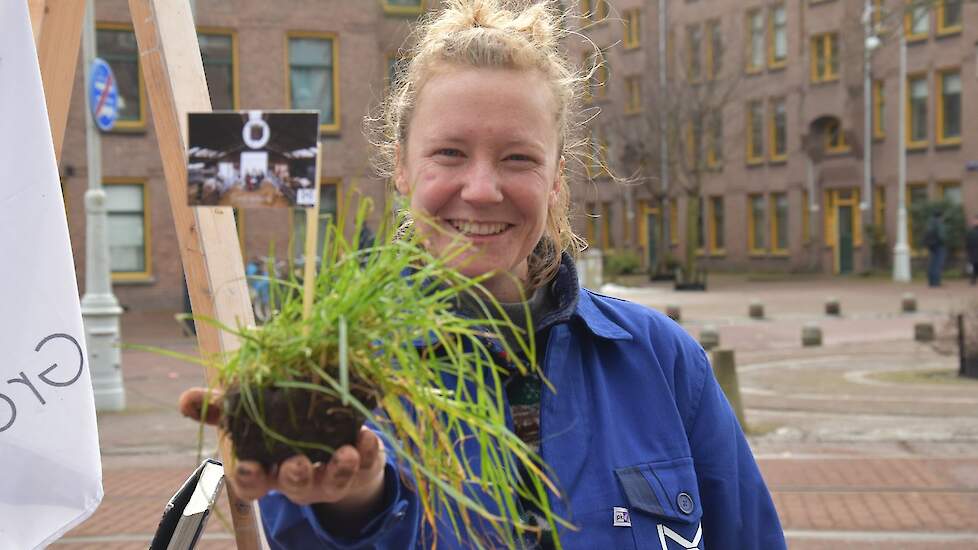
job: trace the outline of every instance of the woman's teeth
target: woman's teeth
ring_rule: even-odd
[[[482,223],[458,220],[448,220],[448,223],[457,231],[463,234],[470,235],[485,236],[498,234],[506,230],[509,224],[503,223]]]

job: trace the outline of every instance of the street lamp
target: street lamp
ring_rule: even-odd
[[[873,51],[880,46],[880,40],[876,35],[872,24],[873,14],[873,7],[870,0],[865,0],[862,19],[865,37],[863,66],[864,80],[864,129],[863,140],[864,144],[863,165],[864,184],[860,208],[864,227],[869,227],[872,222],[872,205],[873,201],[872,176],[872,83],[871,58]],[[872,243],[868,233],[864,238],[865,261],[864,270],[872,268]]]
[[[898,25],[899,49],[899,79],[900,89],[898,109],[899,117],[898,139],[894,141],[898,144],[898,181],[897,240],[894,248],[893,259],[893,280],[897,282],[910,282],[911,278],[910,259],[910,249],[908,244],[906,200],[906,114],[907,94],[906,39],[904,25]]]

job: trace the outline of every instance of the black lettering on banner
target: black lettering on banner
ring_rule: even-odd
[[[35,349],[35,352],[39,351],[48,341],[57,338],[63,338],[69,340],[75,347],[79,356],[79,363],[78,370],[72,378],[65,382],[60,382],[49,379],[46,375],[59,366],[56,362],[48,368],[40,373],[37,377],[51,386],[62,387],[69,386],[79,379],[82,373],[84,365],[84,358],[81,347],[75,338],[67,334],[61,333],[57,333],[48,336],[41,340]]]
[[[0,400],[5,401],[10,408],[10,418],[8,422],[0,428],[0,432],[7,430],[11,426],[12,426],[17,416],[17,411],[16,407],[14,403],[10,398],[3,394],[0,394]]]
[[[22,371],[18,374],[20,374],[20,378],[18,378],[7,380],[8,384],[20,383],[26,385],[34,394],[42,405],[46,404],[46,402],[42,396],[38,391],[34,385],[30,382],[26,374]]]

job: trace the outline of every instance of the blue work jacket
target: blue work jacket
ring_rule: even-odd
[[[714,377],[707,356],[697,342],[668,317],[639,305],[578,288],[571,264],[557,277],[566,281],[558,295],[567,313],[551,320],[541,367],[556,391],[544,390],[540,405],[541,456],[551,468],[566,498],[552,500],[553,512],[577,525],[578,531],[559,531],[563,548],[584,550],[679,549],[784,550],[783,532],[775,508],[737,420]],[[295,505],[274,491],[259,502],[269,544],[275,549],[420,549],[430,547],[430,529],[423,529],[418,498],[398,477],[393,453],[389,451],[386,475],[386,509],[364,527],[359,538],[345,540],[324,531],[310,506]],[[451,528],[438,534],[438,549],[468,548],[464,541],[453,540]]]

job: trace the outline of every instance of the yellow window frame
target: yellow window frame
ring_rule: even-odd
[[[717,208],[718,200],[722,211],[724,209],[723,205],[724,199],[723,195],[709,196],[708,207],[707,227],[708,233],[707,244],[709,248],[711,255],[723,255],[726,253],[725,246],[726,238],[725,238],[723,247],[718,246],[718,238],[719,228],[717,222]]]
[[[872,215],[873,223],[877,228],[882,229],[885,227],[886,201],[886,187],[879,185],[873,188],[874,195],[873,200],[873,213]]]
[[[885,82],[882,80],[874,80],[872,88],[872,101],[873,133],[873,137],[880,140],[885,138],[885,124],[884,120],[885,110]]]
[[[642,112],[641,79],[641,75],[630,75],[625,78],[626,101],[624,107],[625,114],[636,114]]]
[[[784,198],[787,202],[787,194],[783,192],[770,193],[768,206],[769,218],[770,238],[769,247],[771,254],[778,255],[787,255],[789,248],[782,248],[778,246],[778,240],[783,230],[785,232],[786,240],[790,244],[790,235],[787,234],[788,229],[780,227],[777,214],[777,202],[778,198]],[[787,221],[790,226],[790,220],[785,220]],[[789,210],[788,215],[791,215]]]
[[[217,27],[202,26],[195,28],[198,35],[212,35],[226,36],[231,39],[231,54],[232,102],[232,109],[237,110],[240,108],[239,103],[239,97],[240,93],[239,84],[239,67],[238,44],[238,38],[236,30],[222,27]]]
[[[702,81],[704,73],[704,65],[702,57],[703,27],[699,23],[686,26],[686,69],[688,82],[693,83],[698,83]],[[694,39],[697,32],[699,32],[698,40]]]
[[[759,154],[754,154],[755,143],[754,139],[755,129],[755,125],[760,124],[763,126],[763,107],[762,102],[758,100],[747,102],[746,117],[746,161],[748,165],[755,165],[763,163],[765,147],[763,141],[763,129],[760,134],[762,141],[759,150]],[[760,120],[755,120],[755,106],[757,107],[756,111],[760,112]]]
[[[930,6],[919,0],[905,0],[906,7],[904,13],[903,24],[906,42],[913,42],[925,40],[929,37],[931,27],[930,14]],[[926,7],[927,21],[927,30],[919,33],[913,33],[913,26],[914,12],[916,7]]]
[[[595,23],[603,21],[608,16],[609,8],[607,0],[581,0],[581,11],[584,16],[585,17]]]
[[[669,216],[669,235],[670,245],[678,245],[679,241],[679,216],[678,199],[673,197],[668,200]]]
[[[754,27],[753,23],[754,17],[760,16],[763,20],[763,15],[761,8],[756,8],[747,11],[745,17],[745,31],[744,36],[748,38],[745,42],[746,55],[745,72],[749,74],[758,74],[764,70],[763,61],[758,65],[754,65],[753,61],[754,47]],[[764,28],[762,19],[762,33]],[[766,42],[766,38],[762,39]]]
[[[936,8],[936,14],[937,36],[945,36],[962,32],[963,28],[963,24],[964,4],[963,0],[958,0],[961,16],[957,24],[945,25],[946,6],[947,0],[938,0]]]
[[[331,41],[332,63],[332,70],[333,106],[335,123],[320,124],[320,132],[324,134],[339,134],[341,127],[341,122],[340,73],[340,45],[338,33],[332,32],[306,31],[289,31],[285,33],[283,50],[284,54],[285,94],[285,105],[292,110],[291,97],[291,85],[289,56],[290,48],[290,40],[296,38],[307,38]]]
[[[611,235],[611,221],[612,203],[608,201],[604,201],[600,203],[600,221],[602,229],[602,250],[609,250],[613,249],[613,239]]]
[[[810,223],[811,225],[811,220],[810,215],[811,211],[809,201],[810,203],[809,193],[807,189],[803,189],[801,193],[801,211],[802,225],[801,229],[802,235],[802,242],[806,244],[811,242],[812,237]]]
[[[788,31],[787,16],[787,8],[785,3],[782,2],[771,6],[768,12],[767,39],[767,61],[769,69],[779,69],[784,68],[787,64],[787,35]],[[785,22],[783,29],[785,36],[786,47],[785,56],[779,60],[775,56],[777,31],[775,19],[775,15],[779,9],[784,11]]]
[[[786,161],[788,155],[786,142],[782,144],[777,138],[777,128],[776,119],[778,105],[783,106],[784,120],[784,126],[785,130],[784,135],[786,141],[788,136],[787,119],[788,119],[786,98],[782,97],[778,98],[773,98],[769,103],[768,130],[770,146],[770,160],[773,162],[782,162]],[[782,147],[783,151],[779,154],[777,152],[779,143]]]
[[[850,146],[846,137],[845,131],[839,119],[833,119],[825,124],[824,149],[827,154],[844,154],[850,152]]]
[[[625,20],[623,47],[627,50],[638,48],[641,42],[641,8],[635,8],[624,11],[623,15]]]
[[[718,74],[716,60],[718,53],[722,56],[722,52],[716,52],[714,46],[714,37],[719,35],[721,29],[719,20],[710,20],[706,22],[704,34],[705,50],[704,75],[706,80],[713,80],[717,78]]]
[[[810,70],[811,82],[816,83],[831,82],[839,79],[839,74],[832,67],[837,63],[833,53],[833,49],[838,40],[838,34],[834,32],[815,34],[811,37],[810,46],[811,51]],[[818,69],[818,62],[820,57],[824,60],[823,64],[824,72],[820,73]]]
[[[424,12],[426,8],[427,0],[419,0],[419,6],[407,6],[395,4],[391,4],[388,0],[381,0],[384,13],[388,15],[403,16],[417,16]]]
[[[111,281],[116,282],[144,282],[152,280],[153,267],[152,262],[152,239],[150,215],[150,205],[147,181],[141,178],[117,177],[104,177],[101,184],[105,187],[116,185],[137,185],[142,187],[143,211],[143,229],[144,271],[136,272],[111,272]]]
[[[946,131],[946,122],[944,110],[945,106],[944,101],[944,76],[957,74],[959,81],[963,82],[961,70],[958,66],[953,68],[947,68],[936,71],[935,78],[935,98],[936,102],[935,109],[935,135],[936,143],[943,146],[952,145],[959,145],[962,139],[961,135],[948,137],[945,135]],[[963,104],[963,94],[959,91],[959,102]],[[963,112],[959,114],[963,121],[964,116]],[[959,125],[963,131],[963,124],[959,124]]]
[[[906,78],[906,84],[907,88],[905,110],[906,114],[905,137],[905,145],[907,149],[923,149],[927,147],[929,142],[927,137],[921,140],[912,140],[913,130],[912,105],[913,101],[912,92],[912,84],[917,81],[922,80],[927,81],[927,74],[923,72],[916,73],[908,74]],[[928,115],[929,113],[930,99],[929,94],[925,99]],[[928,125],[924,123],[925,134]],[[925,85],[924,90],[929,89]]]
[[[139,117],[135,120],[117,120],[114,125],[111,131],[120,133],[145,131],[146,127],[147,107],[147,98],[143,70],[143,65],[141,61],[139,52],[137,50],[136,56],[138,88],[139,108]],[[96,31],[100,30],[119,31],[127,31],[134,34],[134,29],[131,23],[107,22],[96,22]]]
[[[768,206],[762,194],[757,193],[747,194],[748,226],[748,250],[750,255],[762,255],[767,254],[767,248],[759,248],[754,245],[758,234],[757,232],[763,228],[764,222],[756,218],[754,209],[755,201],[759,199],[764,209],[764,216],[768,217],[767,210]]]
[[[714,111],[708,118],[708,122],[705,126],[704,133],[704,138],[706,145],[706,164],[708,168],[713,169],[719,168],[722,162],[722,158],[720,151],[723,141],[722,111],[718,112]],[[717,132],[718,127],[720,131],[718,136]],[[719,119],[721,124],[716,124]]]

